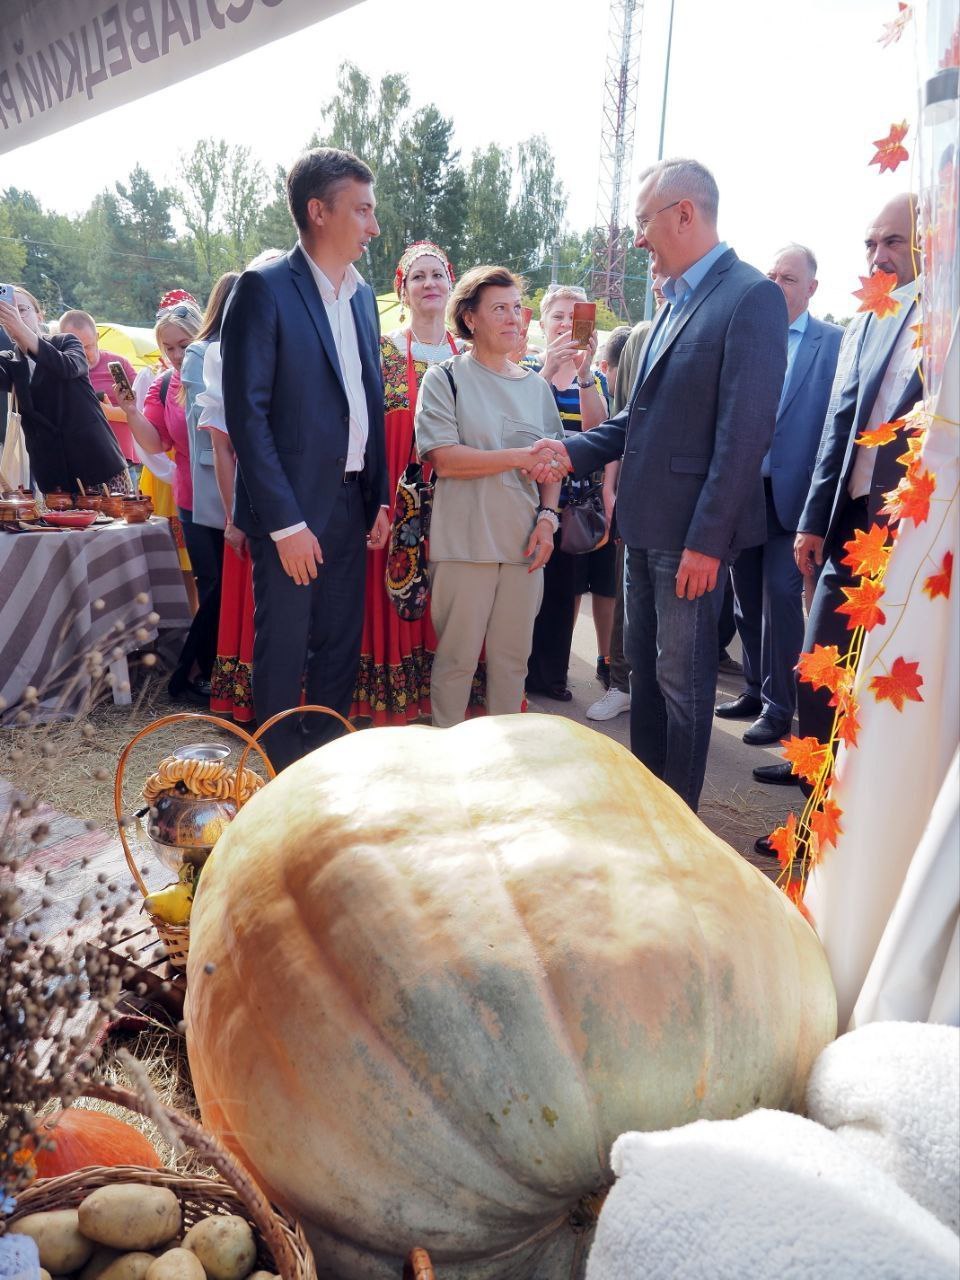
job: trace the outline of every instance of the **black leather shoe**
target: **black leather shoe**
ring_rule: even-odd
[[[778,742],[789,733],[789,726],[765,714],[759,717],[745,732],[742,739],[747,745],[767,745]]]
[[[570,702],[573,697],[572,692],[564,685],[554,685],[547,687],[526,686],[526,693],[544,697],[561,702]]]
[[[743,693],[734,700],[722,703],[716,706],[715,715],[720,718],[727,719],[747,718],[753,719],[761,715],[763,708],[761,699],[747,693]]]
[[[776,850],[772,847],[770,839],[767,835],[756,839],[754,843],[754,850],[758,855],[774,858],[778,857]]]
[[[800,786],[800,777],[793,773],[790,763],[785,761],[777,764],[755,767],[752,771],[753,778],[762,783],[787,786]]]

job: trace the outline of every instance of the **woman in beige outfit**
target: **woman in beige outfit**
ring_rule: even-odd
[[[522,281],[503,267],[485,266],[466,272],[451,296],[452,328],[472,345],[468,352],[427,370],[422,383],[415,420],[416,444],[421,457],[430,463],[437,475],[430,535],[432,621],[438,637],[430,688],[434,726],[447,727],[465,719],[471,683],[484,644],[486,648],[488,712],[493,715],[520,711],[534,622],[543,594],[543,567],[552,552],[560,483],[536,485],[527,474],[531,446],[544,437],[562,438],[563,431],[554,399],[544,380],[509,359],[520,340]]]

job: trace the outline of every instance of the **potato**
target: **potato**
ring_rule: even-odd
[[[152,1253],[137,1251],[120,1254],[100,1275],[99,1280],[144,1280],[147,1272],[156,1259]]]
[[[51,1274],[48,1271],[41,1267],[39,1270],[39,1280],[52,1280]]]
[[[279,1275],[265,1270],[257,1270],[248,1277],[248,1280],[280,1280]]]
[[[146,1280],[205,1280],[205,1273],[198,1256],[189,1250],[181,1247],[168,1250],[153,1262],[146,1274]]]
[[[79,1274],[78,1280],[98,1280],[103,1271],[117,1258],[122,1256],[119,1251],[99,1244]]]
[[[173,1192],[165,1188],[135,1183],[118,1183],[99,1188],[88,1195],[79,1206],[79,1228],[90,1240],[124,1250],[144,1251],[172,1240],[180,1231],[182,1218],[179,1201]]]
[[[246,1220],[238,1215],[211,1215],[192,1226],[184,1236],[183,1247],[194,1252],[200,1261],[209,1280],[242,1280],[250,1274],[256,1263],[256,1245],[252,1229]]]
[[[74,1271],[84,1266],[94,1251],[93,1242],[81,1233],[77,1210],[72,1209],[46,1211],[25,1216],[16,1222],[16,1231],[34,1239],[37,1245],[41,1267],[53,1276]]]

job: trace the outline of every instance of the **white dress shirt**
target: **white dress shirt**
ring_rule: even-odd
[[[341,374],[347,395],[349,414],[349,431],[346,472],[363,470],[369,421],[355,321],[350,302],[363,279],[352,263],[348,264],[338,293],[325,274],[301,245],[325,309],[338,355]],[[307,527],[306,523],[302,521],[293,526],[270,533],[275,542]]]
[[[911,327],[911,321],[915,321],[917,285],[915,280],[893,292],[892,296],[901,300],[909,309],[892,352],[874,404],[864,430],[866,434],[889,420],[919,362],[920,352],[916,345],[916,334]],[[858,445],[848,484],[848,493],[851,500],[868,496],[871,490],[876,461],[877,449]]]

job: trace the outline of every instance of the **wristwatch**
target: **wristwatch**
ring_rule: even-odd
[[[578,376],[577,380],[577,384],[580,389],[587,389],[595,387],[595,381],[592,376],[585,380],[581,380]]]

